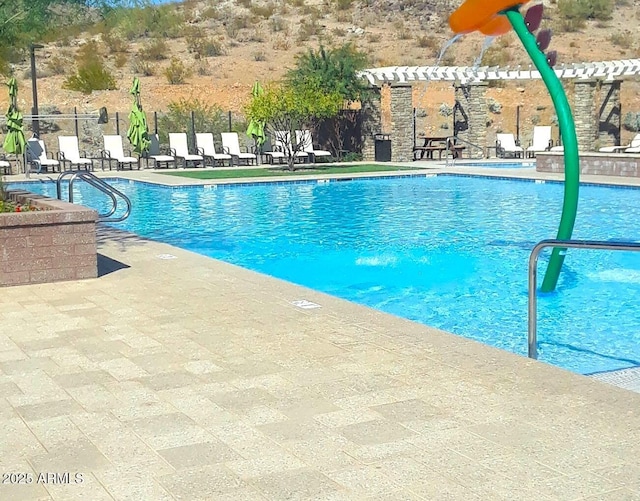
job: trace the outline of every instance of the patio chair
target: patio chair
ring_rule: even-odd
[[[526,150],[528,158],[534,157],[537,152],[549,151],[553,144],[551,138],[551,126],[534,126],[533,139],[531,145]]]
[[[627,152],[628,149],[640,148],[640,134],[637,134],[631,141],[628,145],[622,146],[623,145],[615,146],[610,146],[599,148],[599,152],[611,153],[622,152]],[[629,151],[632,153],[635,151]]]
[[[72,170],[74,165],[79,168],[93,169],[92,159],[86,158],[86,153],[79,150],[78,137],[76,136],[58,136],[59,147],[58,158],[64,169],[67,163],[69,163]]]
[[[227,160],[231,166],[232,156],[225,153],[217,153],[215,147],[213,135],[212,133],[196,133],[196,143],[198,154],[204,157],[205,161],[205,166],[207,161],[211,161],[211,166],[215,167],[217,161],[220,161],[221,165],[224,165],[224,161]]]
[[[183,167],[187,168],[190,163],[196,166],[200,165],[205,166],[204,157],[200,155],[190,154],[188,147],[187,137],[186,133],[169,133],[169,141],[171,154],[177,158],[182,158],[183,162]]]
[[[263,149],[262,154],[265,155],[267,163],[274,164],[277,159],[279,164],[283,163],[287,158],[285,153],[279,145],[273,144],[270,137],[267,137],[262,147]]]
[[[107,161],[111,171],[111,163],[116,161],[116,169],[119,170],[123,169],[127,164],[132,171],[134,164],[137,164],[139,170],[140,166],[139,161],[137,158],[131,156],[131,154],[128,150],[128,155],[125,155],[122,138],[120,135],[104,135],[103,138],[104,146],[104,150],[101,151],[102,161],[102,170],[104,170],[104,162]]]
[[[48,158],[44,141],[36,138],[32,138],[27,141],[27,162],[30,162],[34,166],[36,171],[39,173],[44,169],[47,173],[50,167],[54,173],[56,169],[60,170],[60,163],[57,159]]]
[[[257,157],[254,153],[250,153],[247,148],[245,152],[241,151],[239,143],[238,134],[235,132],[229,132],[225,133],[221,133],[222,144],[224,153],[231,155],[233,158],[237,159],[237,163],[239,166],[240,161],[244,161],[248,165],[257,163]]]
[[[496,135],[496,154],[502,158],[504,158],[508,156],[512,156],[516,158],[522,158],[524,154],[524,150],[521,146],[517,145],[515,139],[514,134],[508,133],[500,133]]]
[[[164,163],[166,169],[172,164],[174,168],[177,168],[177,160],[174,156],[166,154],[162,149],[160,145],[158,134],[149,134],[150,143],[149,152],[145,156],[147,159],[147,168],[148,166],[148,159],[152,159],[154,162],[154,168],[161,168]]]
[[[331,160],[332,155],[330,151],[324,150],[314,149],[312,135],[310,130],[295,130],[297,144],[302,144],[301,151],[307,153],[311,162],[315,162],[316,157],[327,157]]]
[[[287,158],[291,152],[294,156],[294,161],[305,162],[310,158],[308,153],[299,148],[294,153],[294,148],[291,142],[291,135],[289,131],[275,131],[273,139],[274,141],[274,150],[283,152],[285,158]]]

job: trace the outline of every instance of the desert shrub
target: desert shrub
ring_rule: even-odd
[[[416,40],[416,43],[419,48],[429,48],[435,50],[439,50],[441,45],[436,36],[430,35],[419,36]]]
[[[128,59],[127,54],[123,53],[117,53],[114,59],[114,64],[116,68],[122,68],[127,63]]]
[[[69,55],[60,54],[50,57],[45,63],[48,70],[50,74],[55,75],[65,75],[68,70],[68,62],[70,58]]]
[[[377,33],[369,33],[367,36],[367,41],[370,43],[375,43],[380,42],[381,38],[381,35]]]
[[[264,52],[263,51],[260,51],[253,53],[253,60],[259,62],[266,61],[266,56]]]
[[[250,27],[250,23],[248,17],[244,15],[235,16],[226,22],[225,29],[229,38],[235,39],[238,35],[240,30]]]
[[[228,128],[228,115],[219,107],[215,105],[210,105],[203,102],[196,98],[190,99],[182,99],[172,102],[168,106],[168,112],[158,119],[158,128],[161,142],[168,142],[168,132],[190,132],[191,122],[191,112],[194,112],[195,125],[196,131],[203,131],[215,133],[226,131]]]
[[[156,67],[149,62],[143,59],[137,57],[132,60],[131,67],[133,73],[137,75],[148,76],[152,76],[156,74]]]
[[[453,115],[453,107],[451,106],[446,103],[441,103],[441,104],[439,108],[439,113],[440,115],[445,117],[449,117]]]
[[[504,48],[496,46],[492,46],[485,52],[482,58],[481,65],[486,66],[504,66],[509,64],[512,60],[512,55],[510,51]]]
[[[270,23],[271,31],[274,32],[279,32],[284,31],[287,27],[287,22],[281,16],[275,15],[277,16],[272,16],[270,19]]]
[[[274,15],[276,8],[275,4],[272,1],[263,5],[259,5],[255,4],[251,5],[250,9],[253,14],[262,18],[267,19],[271,18]]]
[[[298,42],[308,41],[311,37],[316,36],[320,33],[321,29],[317,22],[313,20],[303,19],[301,23],[300,22],[297,38]]]
[[[193,53],[195,58],[198,59],[208,57],[216,57],[224,54],[224,49],[222,45],[219,41],[205,35],[203,30],[194,33],[187,38],[187,47],[190,53]]]
[[[173,57],[168,67],[164,70],[164,74],[167,79],[168,83],[172,85],[177,85],[185,83],[187,77],[189,77],[191,72],[187,69],[183,62],[175,57]]]
[[[348,10],[352,7],[353,1],[354,0],[335,0],[335,8],[340,11],[347,10]]]
[[[78,66],[77,73],[67,78],[63,84],[63,88],[81,92],[85,94],[91,94],[92,91],[99,90],[114,90],[117,88],[115,80],[111,73],[104,66],[100,59],[95,59],[94,61],[82,63]]]
[[[401,19],[399,19],[393,23],[394,28],[395,28],[398,39],[403,40],[407,40],[411,38],[411,31],[409,30]]]
[[[640,132],[640,112],[627,112],[624,117],[622,125],[624,129],[632,132]]]
[[[146,44],[140,49],[138,53],[141,58],[152,61],[158,61],[162,60],[167,59],[168,47],[166,43],[163,39],[156,39],[151,41]]]
[[[500,114],[502,110],[502,104],[498,102],[494,99],[490,97],[487,101],[489,111],[494,114]]]
[[[104,44],[107,48],[109,52],[113,54],[118,53],[125,53],[129,50],[129,45],[126,39],[117,33],[113,31],[108,31],[102,34],[102,40]]]
[[[181,32],[183,28],[185,19],[183,14],[176,9],[174,4],[167,4],[165,5],[156,6],[148,5],[142,8],[128,9],[117,9],[111,12],[108,18],[109,24],[123,34],[123,36],[129,40],[145,37],[174,38],[181,36]]]
[[[633,45],[635,39],[633,35],[629,32],[618,32],[610,35],[609,39],[613,45],[620,47],[624,49],[630,49]]]
[[[291,43],[289,39],[286,37],[282,36],[278,36],[273,42],[272,46],[274,50],[288,51],[291,47]]]
[[[586,20],[593,19],[604,21],[610,19],[613,11],[613,0],[558,0],[558,11],[560,24],[560,28],[568,32],[576,31],[584,27]]]

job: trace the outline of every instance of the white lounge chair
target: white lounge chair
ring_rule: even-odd
[[[190,163],[196,166],[200,165],[205,166],[204,157],[200,155],[190,154],[188,148],[187,136],[186,133],[169,133],[169,139],[170,149],[172,154],[174,157],[183,159],[183,167],[186,168]]]
[[[104,171],[104,161],[107,161],[109,165],[109,169],[111,170],[111,163],[115,161],[117,165],[116,167],[118,171],[128,165],[131,171],[135,163],[140,168],[139,160],[136,158],[131,156],[129,151],[129,155],[125,155],[122,138],[120,135],[103,135],[104,149],[101,153],[102,155],[102,168]]]
[[[207,160],[211,160],[211,166],[215,167],[217,161],[220,161],[221,165],[224,165],[224,160],[228,161],[230,166],[232,158],[231,155],[224,153],[217,153],[215,147],[213,135],[212,133],[196,133],[196,143],[198,154],[204,157],[206,165]]]
[[[269,148],[269,151],[263,151],[263,155],[264,154],[268,163],[274,164],[276,160],[281,164],[287,157],[281,146],[276,143],[274,138],[273,145],[271,140],[267,138],[267,140],[263,146],[263,148]]]
[[[38,174],[43,169],[48,172],[50,167],[54,172],[56,169],[60,170],[60,163],[57,159],[48,158],[44,141],[36,138],[32,138],[27,141],[27,161],[36,167]]]
[[[600,152],[610,153],[623,152],[627,152],[628,149],[640,148],[640,134],[637,134],[631,141],[628,145],[622,146],[611,146],[603,147],[598,150]],[[632,154],[635,151],[631,151]]]
[[[518,158],[521,158],[524,154],[524,149],[516,144],[516,141],[514,135],[510,133],[500,133],[496,135],[496,154],[502,157],[511,156]]]
[[[308,153],[302,150],[302,144],[298,143],[298,147],[296,148],[292,145],[289,131],[275,131],[273,139],[274,141],[274,150],[283,152],[286,158],[294,155],[294,161],[297,160],[301,162],[305,162],[310,158]]]
[[[318,157],[326,157],[331,158],[332,156],[331,152],[324,150],[314,149],[312,135],[310,130],[295,130],[296,138],[297,143],[301,144],[301,151],[307,153],[312,163]]]
[[[242,152],[240,148],[238,136],[237,132],[228,132],[226,133],[221,133],[223,149],[224,153],[228,154],[237,159],[238,164],[242,161],[248,165],[257,162],[257,156],[254,154],[247,151]]]
[[[82,156],[79,147],[77,136],[59,136],[58,138],[59,146],[58,159],[63,166],[64,167],[66,163],[69,163],[72,169],[74,165],[80,168],[92,169],[93,165],[92,160],[86,158],[86,154]]]
[[[534,128],[532,144],[528,147],[526,151],[528,157],[534,157],[537,152],[549,151],[552,146],[551,133],[551,126],[535,126]]]
[[[161,150],[158,134],[149,134],[150,144],[149,151],[146,159],[150,159],[154,160],[154,168],[160,168],[164,164],[167,169],[171,164],[175,168],[177,168],[177,161],[175,157],[171,155],[168,155]],[[148,168],[148,162],[147,165]]]

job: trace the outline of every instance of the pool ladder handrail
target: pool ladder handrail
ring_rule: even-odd
[[[536,244],[531,252],[529,260],[528,283],[528,358],[537,359],[537,264],[540,252],[544,249],[549,247],[554,248],[560,248],[562,252],[569,248],[597,250],[640,251],[640,242],[616,242],[584,240],[566,240],[549,239],[540,241]]]
[[[73,204],[73,184],[76,179],[80,179],[109,196],[112,202],[112,208],[106,213],[99,213],[98,222],[102,223],[107,222],[119,222],[123,221],[130,215],[131,209],[131,201],[126,195],[105,181],[86,170],[79,170],[75,171],[65,171],[60,174],[56,182],[57,198],[62,200],[62,179],[69,176],[68,201]],[[124,200],[126,207],[124,214],[118,217],[111,217],[117,210],[118,204],[117,195]]]
[[[485,148],[481,146],[459,137],[460,136],[449,136],[446,138],[445,161],[445,166],[449,167],[449,155],[450,151],[449,147],[452,142],[460,142],[478,149],[482,152],[482,156],[483,160],[486,156]],[[452,165],[455,164],[455,159],[452,154]]]

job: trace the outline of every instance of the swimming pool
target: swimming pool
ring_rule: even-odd
[[[457,167],[472,167],[495,168],[503,168],[507,169],[520,168],[535,168],[536,165],[535,160],[528,160],[530,161],[522,160],[514,160],[510,161],[504,161],[500,162],[496,161],[487,161],[465,162],[459,162],[457,161],[451,164],[452,166]]]
[[[562,184],[440,175],[436,176],[321,183],[304,182],[234,186],[173,188],[119,180],[113,184],[133,199],[132,217],[117,227],[312,288],[521,354],[526,355],[527,295],[527,260],[535,241],[555,236],[563,192]],[[539,307],[539,359],[583,374],[635,366],[640,360],[640,256],[632,253],[577,250],[568,253],[557,293],[541,296]],[[574,238],[640,240],[640,190],[583,186]],[[77,182],[76,202],[96,206],[102,195]],[[35,184],[32,190],[53,193],[53,185]],[[540,269],[542,275],[548,254],[543,254]]]

